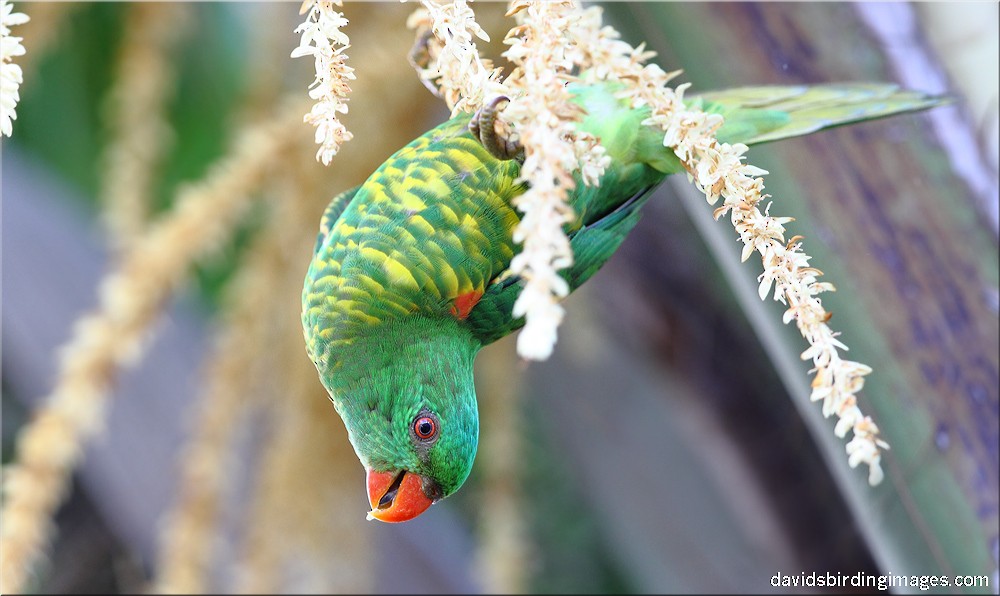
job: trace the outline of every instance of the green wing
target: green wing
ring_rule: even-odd
[[[896,85],[876,83],[847,83],[824,85],[743,87],[691,96],[705,110],[722,114],[726,121],[718,133],[719,140],[732,143],[757,144],[809,134],[827,128],[930,108],[948,102],[947,98],[899,89]]]
[[[574,257],[574,266],[560,273],[570,285],[570,290],[574,291],[600,269],[616,251],[640,219],[641,209],[648,199],[656,185],[650,185],[617,208],[594,222],[585,225],[570,234],[571,245]],[[510,276],[489,286],[481,300],[471,312],[466,322],[484,345],[491,343],[524,326],[524,318],[511,318],[513,307],[523,285],[520,277]]]

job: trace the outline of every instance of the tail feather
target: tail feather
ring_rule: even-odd
[[[949,102],[947,98],[899,89],[896,85],[875,83],[847,83],[830,85],[745,87],[701,94],[693,97],[705,110],[720,113],[725,117],[725,123],[717,133],[719,139],[725,142],[739,142],[747,144],[758,144],[808,134],[822,129],[909,112],[926,109]]]

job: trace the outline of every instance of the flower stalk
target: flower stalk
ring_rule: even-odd
[[[104,120],[111,139],[103,156],[103,171],[101,197],[105,205],[103,216],[114,246],[120,252],[132,243],[144,230],[150,215],[153,190],[157,171],[171,144],[173,130],[166,116],[166,110],[176,78],[170,54],[189,21],[188,6],[180,3],[137,3],[129,6],[113,84],[104,103]]]
[[[344,52],[350,45],[349,37],[340,30],[348,23],[342,12],[335,11],[334,6],[342,6],[342,0],[305,0],[299,14],[307,14],[305,21],[294,30],[301,34],[300,43],[291,53],[292,58],[313,55],[315,63],[316,77],[310,87],[309,95],[315,102],[310,111],[304,116],[304,121],[316,127],[315,140],[320,146],[316,156],[324,165],[328,165],[344,143],[352,139],[354,135],[341,123],[339,115],[348,113],[349,80],[355,80],[354,69],[346,65],[347,56]]]
[[[434,89],[452,111],[453,116],[461,112],[473,112],[481,107],[492,97],[507,94],[507,88],[500,79],[502,69],[493,67],[492,62],[481,57],[475,39],[489,42],[490,38],[476,21],[474,13],[466,0],[460,0],[440,4],[431,0],[422,0],[423,9],[419,9],[408,19],[408,27],[416,30],[419,37],[424,39],[425,65],[415,64],[419,76],[428,88]]]

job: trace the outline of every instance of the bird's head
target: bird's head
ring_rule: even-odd
[[[452,494],[460,488],[470,473],[478,444],[479,424],[473,376],[473,362],[480,345],[466,329],[453,320],[410,317],[380,324],[364,337],[357,338],[340,356],[342,367],[324,379],[347,429],[352,444],[367,473],[367,489],[371,510],[368,517],[386,522],[403,522],[418,516],[435,502]]]

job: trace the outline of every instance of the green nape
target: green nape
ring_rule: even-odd
[[[343,419],[356,453],[364,466],[377,471],[404,470],[436,480],[447,497],[464,483],[471,469],[478,445],[479,423],[473,376],[473,363],[481,344],[463,324],[451,317],[432,317],[416,315],[389,320],[375,326],[340,349],[343,366],[335,372],[321,375],[337,410]],[[413,433],[413,421],[425,415],[434,416],[438,425],[438,438],[430,445],[421,441]]]

